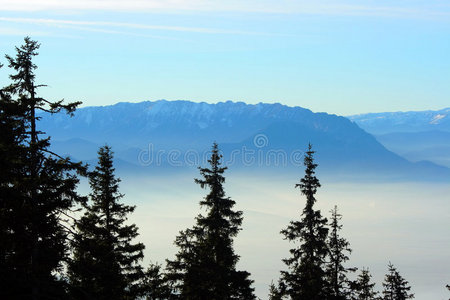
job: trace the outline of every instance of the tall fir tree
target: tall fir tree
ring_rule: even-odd
[[[351,254],[350,243],[339,234],[343,227],[340,223],[342,216],[338,211],[337,205],[331,212],[330,230],[327,242],[329,250],[328,256],[329,260],[326,268],[327,280],[329,287],[330,299],[341,300],[348,299],[349,289],[349,281],[347,277],[348,272],[354,272],[356,268],[349,268],[344,266],[344,263],[349,260],[349,255]]]
[[[378,292],[375,289],[375,283],[371,282],[371,275],[368,268],[363,268],[355,281],[351,282],[351,291],[350,300],[380,300],[382,299],[378,296]]]
[[[385,276],[385,279],[383,283],[383,300],[400,300],[413,299],[415,294],[410,293],[411,288],[408,283],[400,274],[393,264],[389,262],[388,267],[388,272]]]
[[[300,221],[291,221],[288,227],[281,232],[286,240],[299,244],[298,246],[290,250],[291,257],[283,260],[288,267],[288,271],[281,271],[281,276],[278,289],[280,293],[292,299],[304,300],[320,300],[327,299],[327,290],[325,266],[325,259],[328,252],[328,248],[326,242],[328,231],[326,218],[322,217],[320,210],[313,209],[316,201],[315,195],[318,189],[321,185],[315,174],[315,170],[317,165],[314,161],[312,146],[310,144],[304,158],[305,175],[295,187],[300,189],[301,193],[306,197],[306,205],[302,212]]]
[[[249,272],[236,270],[236,264],[240,257],[234,253],[233,240],[240,230],[243,218],[241,211],[233,211],[235,201],[226,196],[223,187],[225,180],[223,174],[227,167],[221,167],[221,157],[218,146],[215,142],[212,148],[212,154],[209,160],[210,168],[199,168],[202,178],[194,181],[203,188],[209,189],[209,193],[200,203],[201,207],[206,207],[206,216],[199,214],[196,218],[196,224],[193,228],[181,231],[174,244],[180,249],[174,261],[167,261],[168,277],[174,289],[172,297],[176,299],[185,299],[189,300],[200,299],[222,300],[229,299],[255,299],[254,290],[251,286],[253,281],[249,279]]]
[[[69,232],[62,222],[75,203],[85,200],[76,193],[76,187],[79,181],[75,172],[84,173],[85,169],[80,163],[74,163],[49,151],[50,139],[41,137],[43,133],[37,127],[39,118],[38,111],[44,111],[51,114],[64,110],[71,115],[80,102],[65,104],[61,101],[53,102],[37,96],[37,89],[43,85],[36,85],[34,70],[38,67],[32,62],[40,45],[26,36],[23,46],[17,47],[15,57],[6,55],[10,67],[15,73],[9,76],[13,83],[1,90],[1,113],[2,125],[13,129],[1,138],[2,165],[6,163],[6,167],[1,172],[8,177],[2,178],[1,204],[2,230],[2,237],[6,242],[0,245],[1,260],[5,267],[2,271],[2,277],[6,274],[7,280],[0,282],[5,285],[0,288],[0,292],[7,298],[45,299],[65,297],[65,286],[61,278],[62,262],[66,259]]]
[[[89,173],[89,181],[91,189],[90,200],[85,206],[85,213],[76,224],[76,232],[73,244],[74,251],[73,260],[69,265],[69,274],[72,296],[76,299],[134,299],[141,294],[141,286],[144,274],[139,262],[143,259],[144,244],[132,242],[138,235],[138,228],[134,224],[126,226],[127,215],[133,212],[135,207],[119,203],[123,195],[119,193],[119,185],[120,179],[115,177],[113,163],[113,154],[110,147],[104,146],[98,151],[98,164],[93,172]]]

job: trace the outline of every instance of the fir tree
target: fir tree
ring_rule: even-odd
[[[392,263],[389,263],[388,268],[388,272],[385,276],[385,280],[383,283],[384,290],[383,291],[383,298],[381,299],[388,300],[400,300],[413,299],[415,294],[410,294],[411,287],[409,286],[407,281],[402,277]]]
[[[209,299],[213,300],[228,299],[255,299],[248,272],[235,270],[239,257],[234,253],[233,244],[233,238],[237,236],[243,219],[241,211],[233,211],[235,201],[226,196],[223,187],[225,180],[223,174],[227,167],[221,167],[221,157],[216,142],[212,148],[212,154],[209,160],[210,168],[199,168],[203,178],[194,180],[203,188],[209,188],[209,193],[199,204],[207,209],[206,216],[200,214],[196,218],[196,225],[191,229],[181,231],[175,242],[179,250],[174,261],[168,261],[168,277],[171,281],[174,289],[173,297],[177,299]]]
[[[327,223],[327,219],[321,216],[320,210],[315,210],[314,205],[316,201],[315,195],[320,185],[319,181],[315,175],[315,170],[317,166],[314,162],[312,146],[310,144],[304,159],[305,171],[305,175],[295,187],[299,188],[301,192],[306,198],[306,205],[302,213],[302,217],[300,221],[291,221],[288,227],[281,232],[288,241],[299,243],[299,246],[290,250],[292,257],[283,260],[289,271],[281,271],[280,290],[291,299],[322,300],[327,298],[326,286],[325,259],[328,252],[326,241],[328,232]]]
[[[91,189],[90,200],[85,206],[85,213],[76,224],[77,231],[73,245],[74,251],[73,260],[69,265],[69,276],[72,287],[72,295],[77,299],[135,299],[140,292],[140,286],[144,274],[139,262],[143,257],[144,244],[140,243],[132,243],[132,240],[138,236],[137,228],[134,224],[126,226],[127,215],[133,212],[135,207],[119,203],[123,195],[119,193],[119,179],[115,177],[113,165],[113,155],[109,146],[103,146],[98,153],[98,164],[93,172],[89,174],[89,181]]]
[[[83,173],[85,169],[81,164],[72,162],[67,158],[63,158],[49,151],[50,138],[41,138],[42,133],[37,129],[38,111],[44,111],[52,114],[64,110],[71,115],[80,102],[65,104],[61,101],[52,102],[38,96],[37,89],[43,85],[36,85],[34,71],[37,67],[33,62],[33,57],[38,54],[39,44],[27,37],[22,47],[16,47],[15,57],[6,56],[10,68],[16,73],[9,76],[13,83],[2,89],[1,96],[2,129],[8,127],[0,141],[1,145],[3,173],[6,177],[2,178],[1,197],[2,238],[5,242],[0,245],[1,260],[5,267],[2,271],[7,278],[1,291],[8,299],[11,294],[14,298],[43,299],[64,297],[65,290],[64,283],[61,279],[62,262],[66,258],[68,230],[63,224],[63,220],[75,203],[84,201],[76,192],[78,181],[75,171]]]
[[[144,292],[143,292],[145,299],[150,300],[163,300],[171,298],[171,289],[169,285],[168,281],[165,275],[161,271],[161,266],[157,264],[151,264],[147,270],[145,274],[144,283]]]
[[[375,289],[375,283],[371,283],[371,275],[368,269],[363,268],[355,281],[351,283],[351,295],[350,299],[355,300],[379,300],[378,293]]]
[[[341,237],[339,233],[342,229],[342,225],[338,222],[342,219],[342,215],[338,213],[337,205],[331,212],[332,215],[330,224],[330,232],[327,241],[329,251],[328,255],[329,259],[326,270],[330,293],[330,299],[347,299],[348,292],[348,282],[347,273],[356,270],[353,268],[346,268],[343,264],[349,260],[349,254],[351,253],[350,244],[345,238]]]
[[[269,300],[282,300],[283,298],[283,291],[280,287],[280,286],[275,285],[273,282],[270,284],[269,291],[269,297],[268,295]]]

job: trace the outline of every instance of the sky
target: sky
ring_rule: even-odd
[[[250,103],[267,102],[306,107],[316,112],[325,112],[343,115],[371,112],[440,109],[450,107],[450,2],[440,0],[371,0],[345,1],[321,0],[309,1],[297,0],[209,0],[157,0],[111,0],[0,0],[0,53],[14,55],[14,47],[22,44],[24,36],[29,36],[41,43],[40,54],[35,60],[38,66],[36,83],[47,84],[40,91],[40,95],[54,100],[83,101],[83,106],[107,105],[122,101],[135,102],[158,99],[203,101],[211,103],[230,100]],[[7,67],[0,70],[0,85],[9,83]],[[0,63],[7,64],[2,54]]]

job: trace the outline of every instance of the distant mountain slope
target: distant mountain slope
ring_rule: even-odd
[[[440,131],[427,131],[425,132],[397,132],[379,135],[376,136],[377,140],[381,143],[388,149],[412,161],[428,160],[444,166],[450,167],[450,132]]]
[[[368,132],[374,134],[383,134],[397,132],[407,132],[440,131],[445,131],[450,132],[450,108],[446,108],[438,111],[420,111],[398,112],[373,113],[354,115],[347,117],[351,120],[358,124],[362,128]]]
[[[378,141],[388,149],[406,158],[411,161],[416,161],[427,160],[445,166],[450,167],[450,108],[434,111],[398,112],[365,114],[350,116],[349,119],[355,122],[362,128],[368,132],[374,134]]]
[[[325,114],[314,114],[309,110],[299,107],[289,107],[279,104],[262,104],[250,105],[240,102],[223,102],[215,104],[197,103],[186,101],[169,101],[161,100],[153,102],[129,103],[119,103],[111,106],[95,107],[87,107],[78,110],[72,119],[63,114],[49,118],[45,116],[40,123],[56,140],[80,138],[91,141],[116,143],[128,146],[145,146],[149,143],[156,142],[160,145],[173,146],[176,140],[177,147],[187,148],[212,141],[219,138],[221,142],[238,142],[273,123],[291,121],[301,125],[310,130],[333,132],[356,131],[361,131],[344,118]]]
[[[346,118],[324,113],[315,113],[300,107],[290,107],[279,104],[262,104],[250,105],[240,102],[223,102],[215,104],[160,100],[155,102],[125,103],[101,107],[89,107],[78,109],[73,118],[63,114],[53,116],[43,115],[39,125],[53,138],[55,150],[87,161],[95,158],[96,152],[89,156],[95,147],[107,143],[113,146],[117,158],[135,166],[156,167],[174,167],[197,166],[203,163],[213,141],[217,141],[223,151],[225,160],[232,168],[297,170],[302,163],[302,153],[310,142],[314,145],[321,170],[334,174],[351,173],[357,177],[363,173],[386,177],[417,177],[450,176],[449,169],[431,164],[414,164],[387,150],[372,136]]]

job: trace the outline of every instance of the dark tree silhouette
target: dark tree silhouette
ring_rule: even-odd
[[[378,296],[378,292],[375,289],[375,283],[371,283],[371,275],[368,269],[363,268],[355,281],[351,282],[351,291],[350,300],[378,300],[382,299]]]
[[[73,244],[74,251],[73,260],[69,265],[69,273],[72,295],[77,299],[134,299],[139,295],[144,273],[139,263],[142,259],[144,246],[142,243],[131,243],[138,235],[138,229],[134,224],[126,226],[127,215],[133,212],[135,207],[119,203],[123,195],[119,193],[119,179],[115,177],[113,165],[113,155],[109,146],[103,146],[98,153],[98,164],[93,172],[89,174],[89,181],[91,188],[90,201],[85,206],[85,213],[76,224],[77,230]]]
[[[283,260],[288,267],[288,271],[281,271],[281,275],[278,290],[282,295],[286,295],[292,299],[322,300],[327,298],[326,286],[325,259],[328,252],[326,241],[328,231],[326,218],[322,217],[320,210],[315,210],[314,205],[316,201],[315,196],[317,190],[320,186],[319,180],[315,177],[315,170],[317,166],[314,162],[312,146],[310,144],[304,158],[305,175],[296,186],[306,198],[306,205],[302,213],[302,217],[300,221],[291,221],[288,227],[281,232],[286,240],[297,243],[300,245],[290,250],[291,257]]]
[[[61,278],[62,263],[66,256],[68,231],[62,221],[76,202],[85,200],[75,192],[78,181],[75,171],[84,173],[85,169],[80,163],[74,163],[49,151],[50,138],[41,138],[42,133],[37,129],[38,111],[54,113],[64,110],[71,115],[80,102],[65,104],[61,101],[52,102],[37,96],[37,89],[43,85],[36,85],[34,70],[38,67],[32,62],[40,45],[26,36],[23,46],[17,48],[15,57],[6,56],[10,67],[15,73],[9,76],[13,83],[1,90],[2,137],[0,140],[1,164],[5,167],[2,171],[0,204],[2,241],[0,243],[1,262],[5,267],[2,271],[2,287],[0,291],[7,298],[15,298],[38,299],[64,297],[64,283]]]
[[[200,173],[203,178],[194,180],[203,188],[209,188],[209,193],[199,204],[207,209],[206,216],[200,214],[196,218],[196,224],[193,228],[181,231],[174,244],[180,249],[174,261],[167,261],[168,278],[171,280],[174,291],[173,298],[180,299],[255,299],[248,272],[235,270],[239,257],[234,253],[233,244],[233,239],[238,234],[243,219],[241,211],[233,211],[235,201],[226,196],[223,187],[225,180],[223,174],[227,167],[221,167],[221,157],[216,142],[212,148],[212,154],[209,160],[210,168],[200,168]]]
[[[269,300],[282,300],[283,298],[283,294],[279,287],[278,287],[272,282],[270,285],[269,290],[269,294],[268,296]]]
[[[145,299],[150,300],[163,300],[171,298],[171,288],[167,279],[165,275],[161,271],[161,266],[157,264],[151,264],[146,271],[145,275],[143,293]]]
[[[413,299],[415,294],[410,294],[411,287],[409,286],[407,281],[403,278],[397,270],[392,263],[389,263],[388,268],[388,272],[385,276],[385,279],[383,283],[384,290],[383,291],[383,298],[381,299],[388,300],[400,300]]]
[[[343,216],[338,211],[337,206],[335,206],[333,210],[331,210],[330,232],[327,241],[329,252],[328,256],[329,260],[327,264],[326,270],[330,295],[330,299],[347,299],[349,292],[349,282],[347,276],[347,272],[354,272],[356,268],[348,268],[344,266],[344,263],[349,260],[349,254],[351,253],[350,244],[346,239],[340,236],[340,232],[343,226],[339,223]]]
[[[12,100],[11,94],[4,90],[0,90],[0,202],[0,298],[11,298],[18,291],[22,288],[20,284],[26,281],[26,273],[24,269],[19,272],[19,268],[25,267],[23,263],[17,266],[15,265],[20,262],[19,257],[19,251],[23,251],[26,245],[20,245],[21,242],[26,242],[24,238],[18,239],[19,232],[24,230],[21,220],[20,208],[21,204],[22,194],[18,187],[18,182],[24,172],[24,159],[26,156],[26,148],[24,144],[26,137],[26,128],[21,116],[23,116],[23,112],[17,101]]]

